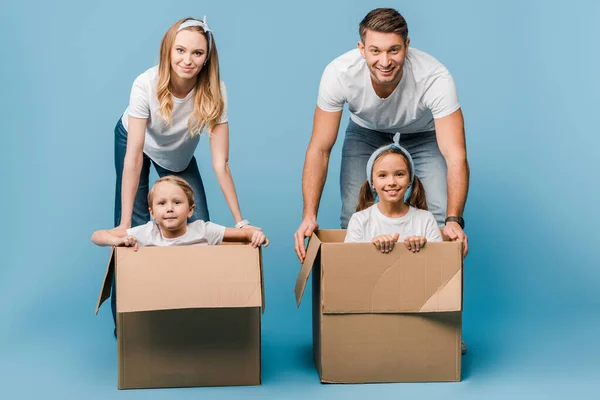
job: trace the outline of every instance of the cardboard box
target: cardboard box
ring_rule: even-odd
[[[264,312],[264,298],[261,251],[246,245],[222,246],[141,247],[136,253],[130,248],[118,247],[112,251],[96,310],[110,295],[114,270],[116,273],[117,311],[118,389],[240,385],[259,385],[261,381],[261,308]]]
[[[400,242],[389,254],[383,254],[370,243],[344,243],[345,230],[321,230],[312,235],[309,241],[306,258],[298,277],[295,288],[296,300],[299,306],[310,272],[313,271],[313,345],[314,359],[322,382],[335,383],[461,381],[461,372],[462,284],[463,269],[462,242],[427,243],[419,253],[412,253]]]

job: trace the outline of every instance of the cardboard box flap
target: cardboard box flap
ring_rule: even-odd
[[[259,250],[246,245],[236,246],[184,246],[162,247],[142,247],[136,252],[129,248],[119,248],[115,249],[116,265],[118,270],[117,293],[117,309],[118,313],[175,309],[204,308],[263,307],[263,299]]]
[[[111,248],[111,251],[107,267],[102,285],[96,308],[95,313],[97,315],[100,307],[104,301],[110,297],[112,284],[114,278],[114,274],[115,254],[114,248]]]
[[[294,290],[296,299],[297,307],[299,307],[307,282],[309,276],[316,258],[318,254],[322,243],[318,236],[318,232],[314,232],[310,238],[306,251],[306,255],[305,259],[298,276]]]
[[[317,234],[319,238],[322,243],[344,243],[346,235],[346,230],[336,229],[330,229],[328,230],[318,230]]]
[[[397,245],[391,253],[382,254],[371,243],[334,243],[324,244],[321,249],[323,309],[323,313],[385,313],[450,312],[462,310],[462,242],[448,242],[444,243],[428,243],[419,253],[412,253],[402,244]]]

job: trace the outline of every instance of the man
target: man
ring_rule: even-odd
[[[465,256],[469,250],[462,217],[468,191],[469,175],[463,119],[454,82],[446,67],[430,55],[414,48],[409,49],[408,27],[402,15],[394,9],[380,8],[368,13],[359,26],[360,40],[357,48],[338,57],[326,67],[321,80],[311,139],[306,154],[302,180],[304,206],[303,220],[295,234],[295,250],[302,263],[305,257],[304,238],[310,236],[318,226],[317,213],[326,177],[330,154],[337,137],[344,103],[348,103],[351,119],[347,128],[343,147],[340,185],[342,197],[341,227],[346,228],[349,220],[356,207],[360,186],[367,179],[365,169],[369,157],[378,147],[391,143],[395,132],[401,132],[400,144],[411,153],[415,163],[416,174],[422,180],[426,193],[428,206],[448,239],[465,241]]]
[[[330,154],[337,137],[343,106],[347,102],[351,115],[343,145],[340,183],[342,199],[341,226],[345,229],[352,214],[356,208],[360,187],[366,179],[366,165],[370,156],[377,148],[390,143],[396,131],[401,133],[400,144],[410,152],[415,164],[416,175],[421,179],[426,193],[428,207],[446,236],[451,240],[462,240],[464,244],[464,256],[468,251],[468,243],[464,228],[463,213],[468,191],[469,175],[463,119],[454,82],[446,67],[430,55],[414,48],[409,50],[408,28],[405,19],[394,9],[380,8],[369,12],[359,25],[360,40],[357,48],[338,57],[326,67],[321,80],[311,139],[306,154],[302,183],[304,205],[303,220],[295,234],[295,250],[302,263],[306,255],[304,240],[318,227],[317,213],[326,177]],[[462,354],[466,353],[466,345],[462,342]]]

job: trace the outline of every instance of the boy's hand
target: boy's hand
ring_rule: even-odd
[[[256,248],[262,245],[266,248],[269,244],[269,241],[266,236],[262,231],[260,228],[254,228],[249,240],[252,247]]]
[[[420,249],[424,247],[425,243],[427,242],[426,237],[422,236],[409,236],[404,239],[404,242],[408,250],[410,250],[414,253],[415,252],[419,252]]]
[[[134,251],[138,251],[138,245],[136,237],[129,235],[126,236],[121,238],[117,238],[114,245],[115,246],[133,247]]]
[[[397,232],[394,236],[386,235],[380,235],[373,238],[372,242],[377,248],[379,250],[383,253],[388,253],[393,250],[394,244],[398,241],[399,235]]]

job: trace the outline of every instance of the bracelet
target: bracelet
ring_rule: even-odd
[[[235,224],[235,228],[242,228],[244,226],[249,225],[249,223],[247,219],[245,219]]]

